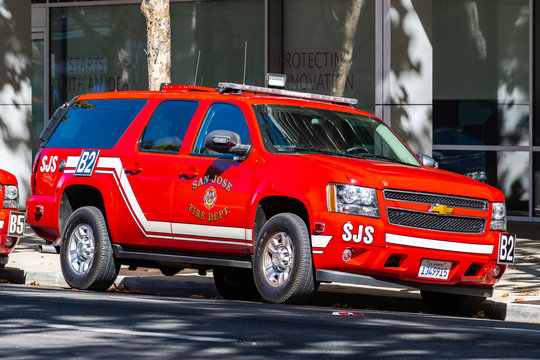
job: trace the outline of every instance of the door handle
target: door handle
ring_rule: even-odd
[[[124,169],[125,174],[128,175],[135,175],[139,174],[142,170],[142,168],[139,164],[135,164],[131,166],[126,166]]]
[[[191,170],[181,171],[179,174],[179,178],[183,180],[190,180],[195,178],[198,176],[198,172],[193,169],[189,169]]]

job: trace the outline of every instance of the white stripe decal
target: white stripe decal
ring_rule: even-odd
[[[120,158],[106,157],[100,157],[97,164],[95,173],[112,175],[132,216],[144,235],[148,237],[171,238],[179,240],[220,243],[234,245],[251,246],[250,242],[252,233],[252,229],[206,225],[202,225],[182,223],[176,223],[157,221],[149,221],[146,217],[139,204],[127,177],[123,170],[122,162]],[[66,167],[75,167],[78,163],[80,156],[69,156],[66,162]],[[181,235],[207,237],[222,239],[242,240],[236,241],[202,239],[182,237],[174,235]],[[152,233],[169,234],[169,236],[161,236],[147,233]],[[74,170],[66,169],[64,173],[74,173]]]
[[[173,234],[192,235],[206,237],[223,238],[245,240],[245,229],[241,228],[237,228],[217,226],[213,226],[192,224],[172,223],[172,230]]]
[[[333,236],[319,235],[312,235],[312,247],[315,248],[326,248]]]
[[[4,225],[4,220],[0,221],[0,231],[3,227]]]
[[[323,254],[324,252],[325,251],[319,250],[313,250],[313,254]]]
[[[474,244],[455,242],[430,239],[391,234],[387,233],[386,236],[386,243],[410,246],[415,247],[446,251],[459,252],[478,254],[492,254],[494,246],[485,244]]]

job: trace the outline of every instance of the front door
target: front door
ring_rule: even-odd
[[[253,151],[245,158],[240,158],[227,154],[215,153],[205,148],[204,141],[207,134],[215,130],[227,130],[239,134],[243,144],[251,144],[251,138],[245,116],[240,108],[232,104],[219,102],[211,105],[208,110],[197,135],[194,145],[188,157],[182,159],[179,176],[174,195],[174,204],[172,212],[172,226],[173,238],[178,241],[178,247],[188,252],[242,256],[248,253],[251,242],[250,227],[248,217],[253,171],[256,157]]]

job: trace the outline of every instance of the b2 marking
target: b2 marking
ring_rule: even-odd
[[[351,240],[356,243],[360,243],[363,242],[368,245],[372,243],[374,239],[373,238],[374,228],[371,226],[358,225],[358,231],[356,235],[351,232],[354,229],[354,225],[348,222],[343,225],[343,229],[342,240],[345,241],[349,241]]]
[[[83,150],[80,157],[75,171],[74,176],[87,176],[87,177],[91,176],[96,165],[99,154],[99,150]]]
[[[499,244],[498,263],[501,264],[514,264],[514,256],[516,239],[516,235],[504,234],[500,234]]]

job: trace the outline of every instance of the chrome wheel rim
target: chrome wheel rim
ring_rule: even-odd
[[[68,259],[71,267],[74,272],[81,275],[87,273],[90,269],[93,263],[95,254],[95,237],[92,228],[86,224],[80,224],[73,231],[69,239],[69,246]]]
[[[265,246],[262,264],[263,271],[265,280],[272,286],[277,287],[284,285],[289,280],[294,264],[294,250],[292,241],[289,235],[284,232],[278,232],[272,236]]]

